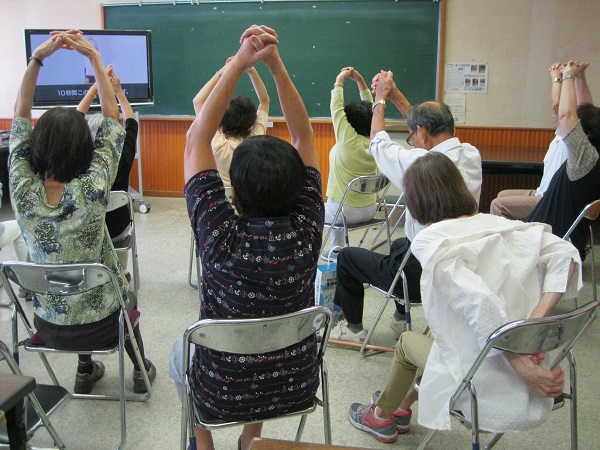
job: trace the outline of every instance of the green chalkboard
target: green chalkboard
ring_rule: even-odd
[[[279,50],[285,64],[305,103],[310,117],[330,117],[329,107],[330,91],[341,68],[352,65],[362,73],[369,85],[373,75],[382,69],[393,71],[396,83],[412,103],[435,99],[437,90],[440,3],[432,0],[365,0],[361,1],[297,1],[169,3],[103,5],[105,29],[139,29],[152,31],[155,106],[140,109],[140,114],[177,115],[193,115],[192,99],[197,92],[238,48],[240,34],[252,24],[264,24],[276,29],[280,41]],[[257,68],[267,87],[272,100],[270,116],[282,116],[273,80],[262,62]],[[238,85],[236,93],[256,98],[247,76]],[[346,90],[346,101],[358,99],[358,91],[348,79]],[[393,108],[388,108],[387,118],[398,118],[402,116]]]

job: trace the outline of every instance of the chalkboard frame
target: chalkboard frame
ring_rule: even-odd
[[[239,47],[239,36],[243,30],[254,23],[264,23],[275,28],[280,37],[280,52],[290,74],[304,100],[311,119],[329,118],[329,100],[335,77],[343,66],[355,66],[362,74],[369,85],[372,76],[380,69],[393,71],[396,82],[411,103],[438,99],[442,16],[441,2],[433,0],[371,0],[319,1],[233,2],[229,1],[189,3],[182,2],[114,3],[103,5],[104,29],[150,29],[153,35],[153,49],[155,105],[139,110],[142,115],[180,116],[193,115],[192,98],[205,83]],[[264,64],[259,64],[257,68],[271,96],[270,117],[282,116],[273,81]],[[247,76],[239,84],[235,93],[257,99]],[[358,100],[358,91],[348,79],[345,91],[345,101]],[[394,108],[387,108],[386,117],[390,119],[402,119],[402,115]]]

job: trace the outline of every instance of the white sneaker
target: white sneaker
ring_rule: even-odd
[[[345,320],[338,322],[337,325],[331,330],[329,338],[331,339],[345,341],[361,343],[363,342],[367,335],[367,330],[364,329],[357,333],[352,332],[348,327],[348,322]]]
[[[396,339],[399,339],[401,333],[402,334],[405,330],[406,332],[406,321],[404,320],[396,320],[393,314],[390,322],[390,326],[394,333]]]

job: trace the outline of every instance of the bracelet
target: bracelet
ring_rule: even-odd
[[[572,75],[566,75],[568,76],[564,76],[562,79],[562,81],[569,79],[574,79],[577,77]]]
[[[29,61],[34,61],[42,67],[44,66],[42,60],[38,57],[32,55],[29,59]]]
[[[381,105],[383,105],[384,109],[386,106],[386,101],[385,99],[381,99],[379,100],[374,102],[372,106],[372,111],[374,111],[376,106]]]
[[[344,86],[343,83],[335,82],[334,85],[334,87],[342,87]]]
[[[86,95],[91,95],[95,98],[97,94],[92,92],[90,89],[89,91],[87,91]]]
[[[552,81],[554,83],[562,83],[562,78],[560,77],[555,77],[557,78],[553,78]]]

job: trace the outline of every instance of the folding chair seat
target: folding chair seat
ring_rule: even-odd
[[[569,240],[572,233],[580,223],[582,219],[587,219],[589,228],[589,239],[592,267],[592,280],[593,300],[597,302],[597,293],[595,269],[594,239],[591,222],[597,219],[600,214],[600,199],[585,206],[563,237],[564,240]],[[574,298],[575,306],[577,308],[577,298]]]
[[[131,337],[131,343],[139,365],[145,367],[133,331],[133,327],[115,275],[110,269],[103,265],[94,263],[81,264],[48,265],[14,262],[4,262],[0,267],[0,276],[13,305],[13,352],[15,361],[19,362],[19,347],[21,346],[26,350],[38,353],[54,385],[61,386],[44,353],[66,353],[104,356],[114,353],[118,353],[119,363],[119,394],[68,394],[72,398],[80,398],[100,400],[118,400],[120,404],[121,437],[118,449],[124,448],[126,441],[126,425],[125,404],[126,400],[147,401],[152,395],[151,385],[146,370],[141,370],[147,392],[141,395],[125,395],[125,369],[124,365],[126,332]],[[25,312],[17,297],[9,280],[17,285],[40,295],[66,296],[80,294],[103,286],[119,299],[121,307],[119,322],[118,342],[109,347],[89,351],[69,350],[59,350],[31,340],[35,333]],[[22,342],[18,342],[17,315],[20,319],[30,337]]]
[[[373,289],[386,295],[385,296],[377,313],[370,327],[369,327],[367,335],[361,347],[360,352],[363,356],[370,356],[374,354],[380,353],[380,351],[368,349],[368,344],[376,327],[388,304],[390,299],[392,299],[396,302],[405,306],[406,316],[406,330],[410,332],[412,328],[411,313],[411,305],[409,297],[407,283],[404,268],[411,254],[410,247],[404,257],[399,267],[395,277],[389,289],[386,291],[372,284],[369,285]],[[402,280],[404,298],[400,297],[393,292],[400,277]]]
[[[130,222],[130,229],[127,238],[121,242],[114,244],[114,248],[117,253],[122,252],[131,252],[131,257],[133,270],[134,286],[134,292],[139,299],[140,276],[139,273],[138,257],[133,204],[132,196],[128,193],[123,191],[111,191],[107,209],[107,213],[124,206],[127,206]],[[126,267],[122,268],[126,271]]]
[[[377,225],[386,227],[387,233],[388,244],[391,244],[387,207],[384,198],[390,185],[389,180],[384,174],[377,175],[361,176],[354,179],[349,183],[340,202],[340,204],[331,223],[326,223],[325,227],[329,229],[323,240],[321,252],[325,249],[333,229],[344,230],[345,245],[349,247],[349,240],[348,233],[353,230],[366,229],[359,242],[358,247],[362,246],[369,229]],[[383,209],[384,213],[382,218],[374,218],[368,221],[355,224],[348,224],[344,212],[344,208],[347,197],[351,192],[363,194],[378,194],[377,207],[377,211]],[[375,244],[375,239],[370,248],[372,250]]]
[[[35,389],[27,395],[27,401],[25,411],[25,423],[27,435],[30,439],[39,427],[44,426],[58,448],[65,448],[65,445],[53,426],[48,417],[69,397],[68,391],[61,386],[49,385],[41,385],[36,383]],[[4,342],[0,341],[0,360],[5,360],[14,375],[23,375],[22,371]],[[8,434],[0,432],[0,444],[9,444]]]
[[[200,280],[201,272],[201,267],[198,260],[197,255],[196,241],[194,231],[192,228],[191,234],[191,238],[189,255],[188,276],[188,284],[194,289],[198,289],[198,284],[192,281],[192,275],[194,264],[196,264],[196,270],[197,280]],[[225,186],[224,188],[227,199],[232,202],[231,186]]]
[[[320,370],[322,399],[315,397],[311,405],[302,410],[259,420],[258,422],[302,415],[295,440],[300,441],[307,415],[315,410],[318,404],[323,407],[323,416],[325,443],[331,445],[331,431],[329,405],[327,368],[324,355],[330,330],[331,310],[321,306],[313,306],[300,311],[275,317],[244,319],[207,319],[199,321],[189,326],[183,336],[182,383],[184,390],[182,401],[181,432],[181,449],[185,450],[188,443],[188,431],[190,448],[195,448],[194,426],[209,430],[248,424],[253,422],[223,420],[206,414],[193,401],[188,379],[191,359],[190,343],[215,351],[236,354],[250,355],[267,353],[293,346],[311,335],[315,335],[322,330],[323,335],[318,348],[316,361]]]
[[[566,355],[569,365],[569,392],[563,394],[564,398],[570,400],[570,415],[571,449],[577,449],[578,445],[577,424],[577,391],[575,358],[572,351],[573,345],[595,318],[599,302],[593,301],[578,309],[564,314],[543,318],[519,320],[512,322],[500,327],[489,336],[483,348],[451,398],[449,404],[450,414],[458,419],[460,423],[471,429],[473,450],[480,449],[479,435],[480,431],[476,387],[473,378],[491,350],[523,354],[549,353],[555,351],[555,355],[550,368],[554,369]],[[454,408],[463,392],[470,397],[470,417],[466,416],[464,411],[459,411]],[[417,449],[423,450],[430,442],[437,430],[430,430]],[[497,433],[485,448],[490,449],[499,441],[504,433]]]

